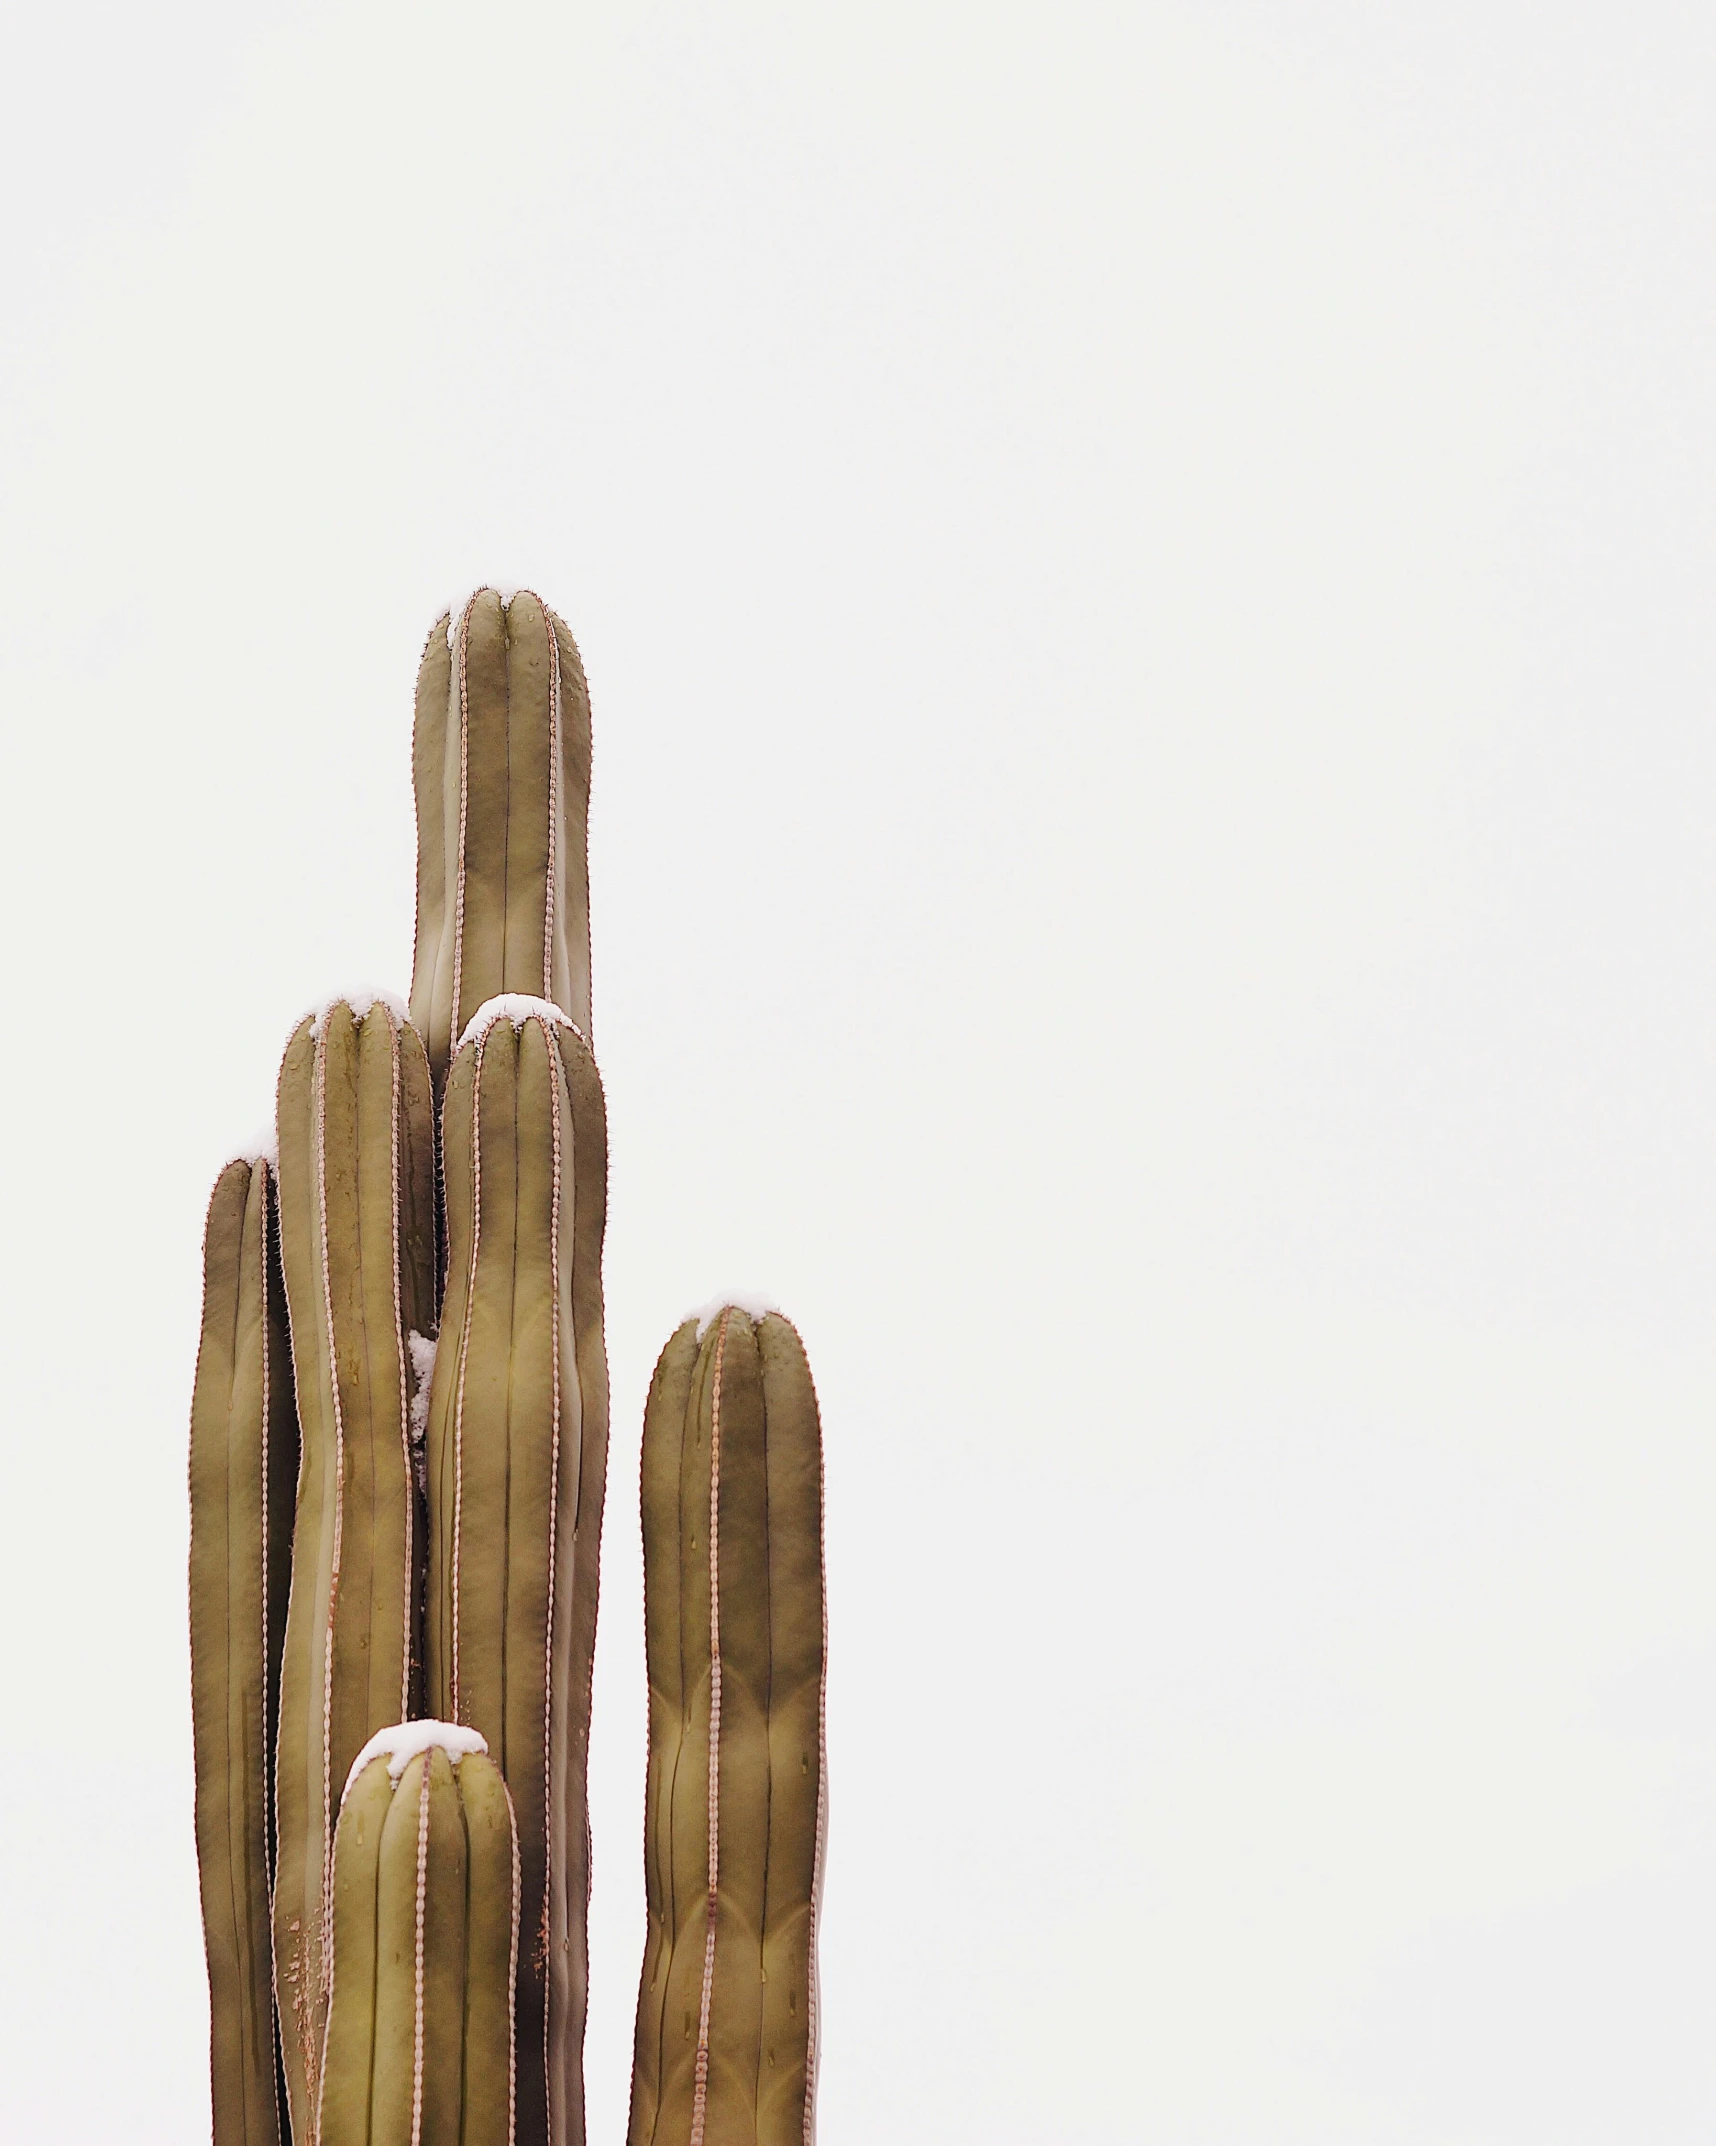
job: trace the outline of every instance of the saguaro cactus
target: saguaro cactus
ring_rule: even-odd
[[[269,1905],[274,1868],[273,1758],[291,1543],[291,1509],[298,1445],[271,1170],[266,1161],[240,1160],[223,1170],[210,1201],[205,1242],[203,1323],[192,1408],[190,1589],[197,1840],[211,1997],[211,2085],[216,2135],[246,2146],[278,2146],[285,2132],[278,2096]]]
[[[443,1109],[449,1276],[428,1421],[428,1483],[433,1520],[426,1622],[429,1703],[444,1717],[480,1730],[500,1764],[517,1808],[522,1879],[517,2005],[519,2138],[558,2142],[581,2138],[588,1867],[584,1787],[607,1431],[600,1264],[607,1187],[603,1093],[587,1045],[545,1001],[503,999],[481,1013],[453,1061]]]
[[[589,1861],[586,1768],[609,1409],[601,1277],[607,1162],[605,1099],[589,1045],[588,702],[572,638],[537,598],[482,591],[432,632],[420,666],[413,757],[420,841],[412,1019],[387,1001],[333,1002],[291,1035],[278,1085],[279,1161],[230,1164],[208,1210],[203,1331],[193,1406],[191,1595],[198,1843],[209,1965],[215,2146],[582,2146]],[[821,1432],[807,1362],[787,1321],[730,1306],[674,1335],[656,1371],[642,1456],[652,1737],[647,1788],[649,1936],[637,2023],[632,2146],[809,2146],[814,2122],[816,1922],[824,1806]]]
[[[649,1918],[637,2020],[629,2146],[802,2146],[813,2137],[817,2038],[816,1925],[825,1811],[823,1708],[825,1647],[820,1423],[809,1367],[796,1331],[781,1315],[725,1307],[704,1325],[689,1319],[666,1344],[646,1403],[642,1479],[650,1728],[646,1807],[646,1878]]]
[[[391,1007],[378,1000],[361,1013],[343,1001],[300,1024],[287,1046],[279,1083],[281,1229],[302,1445],[278,1739],[279,1858],[274,1897],[276,1980],[294,2141],[313,2142],[327,1982],[326,1937],[338,1795],[352,1759],[378,1729],[417,1712],[420,1681],[418,1614],[423,1545],[410,1445],[411,1330],[433,1330],[435,1250],[433,1134],[427,1062],[419,1039]]]
[[[413,752],[418,831],[417,931],[410,1015],[426,1043],[438,1090],[454,1047],[478,1007],[503,993],[528,994],[556,1004],[588,1039],[591,1033],[587,842],[590,759],[590,706],[579,653],[565,625],[528,590],[504,603],[498,592],[484,588],[432,630],[419,669]]]
[[[321,2146],[513,2146],[514,2122],[512,1997],[518,1918],[518,1856],[511,1798],[479,1735],[442,1722],[420,1721],[381,1732],[357,1757],[342,1799],[335,1845],[329,2013],[319,2109]]]

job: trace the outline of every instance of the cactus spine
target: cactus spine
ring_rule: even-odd
[[[321,2146],[513,2146],[514,2126],[512,1988],[518,1912],[518,1855],[511,1800],[499,1770],[472,1737],[431,1721],[377,1738],[373,1756],[360,1755],[342,1799],[335,1845],[329,2012],[319,2110]]]
[[[299,1025],[287,1046],[279,1083],[280,1199],[284,1267],[302,1442],[278,1740],[277,1806],[280,1847],[273,1910],[277,1992],[294,2142],[313,2143],[327,1984],[326,1944],[337,1799],[351,1761],[376,1731],[415,1712],[419,1685],[417,1614],[423,1546],[409,1442],[410,1331],[433,1329],[435,1245],[433,1136],[427,1060],[416,1034],[380,1001],[360,1017],[343,1001]]]
[[[274,1866],[273,1761],[298,1446],[270,1167],[261,1160],[228,1164],[213,1190],[205,1233],[203,1321],[192,1408],[190,1592],[197,1843],[211,1995],[211,2088],[216,2138],[239,2146],[279,2146],[283,2137],[274,2018],[269,1901]]]
[[[518,2130],[521,2141],[564,2142],[582,2138],[582,2045],[587,1975],[584,1926],[588,1884],[585,1777],[607,1426],[600,1269],[607,1169],[602,1091],[586,1044],[549,1005],[536,1001],[536,1011],[489,1015],[455,1054],[443,1106],[449,1276],[428,1421],[427,1460],[432,1525],[426,1624],[429,1705],[444,1718],[480,1731],[501,1767],[517,1809],[521,1870],[518,1976]]]
[[[649,1917],[637,2020],[629,2146],[664,2146],[687,2138],[700,2146],[804,2146],[813,2137],[816,2048],[816,1925],[825,1811],[823,1709],[825,1643],[820,1423],[809,1367],[796,1330],[777,1313],[756,1318],[730,1305],[702,1331],[687,1320],[661,1354],[646,1407],[641,1474],[650,1724],[646,1809],[646,1877]]]

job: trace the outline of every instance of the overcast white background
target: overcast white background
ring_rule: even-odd
[[[165,2146],[206,2136],[206,2015],[190,1816],[183,1456],[207,1186],[265,1115],[291,1018],[342,985],[408,979],[411,931],[410,693],[429,621],[480,578],[534,584],[573,624],[595,698],[595,1039],[610,1093],[613,1439],[594,1746],[592,2146],[622,2139],[642,1913],[643,1691],[635,1477],[640,1404],[655,1352],[684,1309],[726,1286],[768,1290],[797,1317],[819,1376],[828,1445],[832,1835],[825,1910],[823,2146],[1689,2146],[1716,2133],[1716,867],[1716,306],[1716,14],[1690,0],[1204,0],[1196,4],[247,5],[59,3],[10,22],[0,97],[0,674],[6,1011],[0,1524],[0,2137],[34,2146]]]

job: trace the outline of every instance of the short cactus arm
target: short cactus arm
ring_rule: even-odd
[[[291,1596],[282,1673],[277,1786],[279,1862],[274,1901],[276,1988],[295,2146],[312,2146],[326,1999],[326,1934],[335,1816],[346,1769],[375,1730],[417,1710],[422,1680],[417,1640],[423,1536],[409,1442],[410,1332],[433,1330],[435,1243],[433,1135],[428,1066],[419,1038],[379,1001],[360,1019],[342,1002],[300,1025],[287,1046],[279,1087],[281,1231],[303,1449],[294,1528]]]
[[[190,1599],[197,1842],[210,1989],[213,2134],[215,2146],[279,2146],[284,2135],[274,2026],[269,1908],[272,1873],[272,1758],[298,1450],[283,1294],[278,1267],[270,1168],[261,1160],[228,1164],[213,1190],[205,1236],[203,1321],[192,1407]]]
[[[729,1306],[703,1332],[687,1321],[663,1351],[646,1408],[642,1464],[650,1746],[646,1807],[648,1929],[638,2009],[630,2138],[633,2146],[676,2137],[742,2140],[760,2146],[803,2146],[813,2136],[816,2039],[816,1923],[824,1813],[823,1693],[824,1643],[820,1424],[809,1369],[796,1331],[776,1313],[756,1318]]]
[[[478,1007],[502,994],[524,994],[555,1003],[588,1037],[590,1030],[590,958],[586,829],[590,774],[590,708],[579,654],[565,625],[527,590],[506,602],[486,588],[432,632],[419,669],[413,754],[418,826],[418,911],[411,1013],[426,1042],[439,1091],[454,1048]]]
[[[576,2146],[581,2139],[587,1861],[585,1766],[606,1446],[607,1393],[601,1334],[600,1254],[605,1205],[606,1143],[600,1083],[583,1041],[543,1002],[535,1013],[497,1012],[458,1050],[447,1084],[443,1115],[449,1275],[428,1420],[428,1497],[432,1523],[426,1617],[428,1701],[438,1715],[482,1732],[513,1796],[521,1848],[521,1912],[517,1994],[518,2136],[523,2146]]]
[[[514,2146],[512,2006],[519,1864],[511,1804],[497,1766],[449,1725],[417,1721],[394,1732],[401,1741],[356,1767],[341,1805],[334,1861],[331,1990],[319,2113],[320,2146]]]

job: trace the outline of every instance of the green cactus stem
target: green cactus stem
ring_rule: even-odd
[[[482,1737],[443,1722],[417,1721],[380,1732],[356,1759],[340,1805],[334,1859],[330,1995],[318,2114],[320,2146],[514,2146],[513,1998],[519,1871],[512,1803],[498,1769],[485,1754]]]
[[[445,1719],[480,1730],[503,1773],[517,1813],[521,1874],[517,1996],[517,2136],[521,2146],[577,2146],[583,2136],[582,2050],[587,1984],[585,1921],[588,1886],[586,1760],[607,1430],[600,1263],[606,1199],[606,1137],[602,1089],[587,1044],[548,1002],[507,999],[482,1012],[452,1063],[442,1112],[448,1253],[446,1294],[428,1418],[429,1572],[425,1626],[428,1704]]]
[[[410,1446],[411,1331],[433,1331],[435,1256],[434,1148],[429,1072],[420,1038],[383,1002],[362,1013],[339,1001],[294,1031],[278,1083],[280,1231],[302,1442],[277,1744],[278,1865],[273,1912],[277,2000],[294,2146],[314,2146],[328,1967],[326,1942],[338,1793],[355,1756],[378,1728],[418,1712],[422,1682],[417,1640],[424,1536]]]
[[[816,2038],[816,1928],[825,1810],[823,1712],[825,1641],[820,1423],[810,1371],[798,1334],[784,1317],[728,1307],[703,1325],[690,1319],[672,1336],[657,1366],[644,1417],[642,1484],[650,1725],[646,1810],[647,1936],[636,2031],[629,2146],[807,2146],[814,2133]]]
[[[191,1537],[189,1577],[197,1844],[210,1993],[213,2146],[279,2146],[284,2134],[273,2007],[269,1898],[273,1871],[272,1764],[289,1572],[292,1495],[299,1460],[290,1358],[269,1165],[241,1160],[227,1165],[212,1192],[205,1233],[203,1318],[192,1406],[190,1465]]]
[[[509,992],[544,998],[590,1036],[590,956],[586,830],[590,776],[590,710],[580,656],[565,624],[527,590],[507,601],[486,588],[432,631],[420,663],[412,755],[418,826],[417,924],[410,1014],[425,1041],[439,1094],[453,1050],[478,1007]]]

